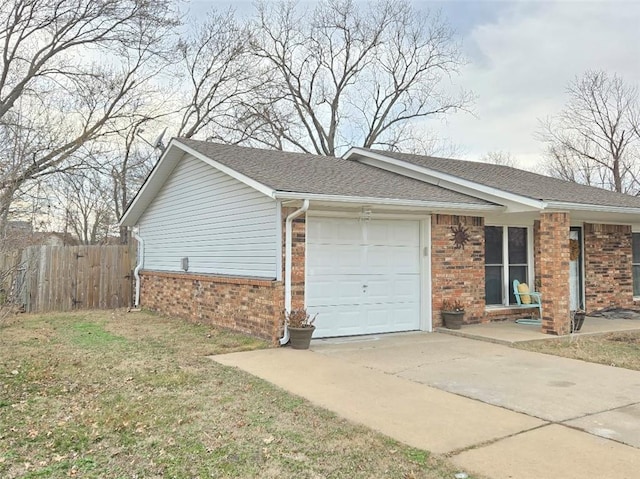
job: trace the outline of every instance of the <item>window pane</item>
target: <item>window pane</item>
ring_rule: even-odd
[[[509,264],[527,264],[527,228],[516,228],[510,227],[508,230],[508,240]]]
[[[485,229],[485,264],[492,264],[494,265],[503,263],[502,245],[503,235],[503,227],[487,226]]]
[[[634,233],[633,232],[632,237],[633,263],[640,263],[640,233]]]
[[[640,296],[640,266],[634,265],[633,268],[633,295],[636,296]]]
[[[485,301],[487,305],[497,305],[502,304],[502,274],[503,268],[500,266],[485,266]]]
[[[517,302],[513,293],[513,282],[516,278],[520,283],[528,283],[527,266],[509,266],[509,304],[516,304]],[[534,292],[535,288],[530,285],[529,284],[529,290]]]

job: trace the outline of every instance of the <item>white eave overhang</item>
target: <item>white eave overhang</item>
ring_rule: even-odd
[[[357,148],[351,148],[342,158],[350,159],[426,182],[434,185],[439,186],[461,193],[505,206],[508,212],[540,211],[548,207],[546,202],[519,195],[501,190],[424,167],[376,153]]]
[[[594,212],[601,213],[624,214],[633,215],[640,215],[640,208],[615,206],[603,205],[588,204],[554,201],[547,201],[547,210],[575,211]]]
[[[504,211],[504,207],[500,205],[441,202],[425,200],[418,200],[387,198],[333,195],[300,193],[296,192],[276,191],[274,198],[278,200],[302,200],[306,199],[316,202],[373,205],[421,208],[435,210],[485,211],[489,212]]]

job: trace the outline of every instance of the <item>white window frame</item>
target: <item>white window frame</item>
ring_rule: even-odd
[[[502,295],[503,299],[501,305],[497,304],[486,304],[487,307],[492,307],[501,306],[508,307],[512,305],[508,302],[512,286],[509,281],[509,268],[508,243],[508,228],[525,228],[527,232],[527,283],[533,286],[535,277],[534,266],[534,256],[533,227],[529,225],[507,224],[509,225],[499,224],[485,224],[485,227],[500,227],[503,229],[502,240],[502,246],[503,250],[502,259],[503,260],[502,267]],[[532,292],[536,287],[531,287]],[[486,266],[486,258],[485,263]]]

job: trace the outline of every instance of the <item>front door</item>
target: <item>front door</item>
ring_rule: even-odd
[[[579,227],[571,227],[570,232],[570,306],[570,310],[574,311],[580,309],[584,309],[583,297],[582,264],[582,229]]]

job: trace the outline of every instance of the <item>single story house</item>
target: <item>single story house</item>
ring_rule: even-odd
[[[535,314],[516,305],[512,285],[515,278],[542,293],[542,331],[551,334],[567,334],[572,310],[632,306],[640,290],[640,198],[564,181],[504,166],[352,147],[342,158],[250,148],[173,138],[121,220],[121,225],[132,227],[140,247],[136,301],[143,307],[190,319],[203,321],[284,343],[287,338],[281,311],[305,307],[317,316],[315,338],[416,330],[430,331],[441,324],[440,311],[444,300],[460,300],[466,308],[465,322],[474,323]]]

